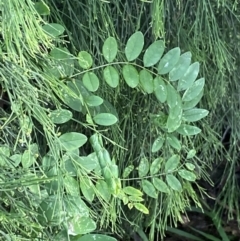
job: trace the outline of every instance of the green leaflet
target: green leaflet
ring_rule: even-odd
[[[192,56],[190,52],[183,53],[180,57],[178,62],[170,72],[169,75],[169,80],[171,81],[175,81],[183,77],[187,70],[191,62],[191,56]]]
[[[137,86],[139,83],[139,75],[137,69],[131,65],[124,65],[123,70],[122,69],[123,76],[126,82],[129,87],[133,88],[137,87]]]
[[[194,122],[199,120],[207,116],[209,112],[208,110],[195,108],[193,109],[192,109],[184,111],[182,117],[184,121],[190,122]]]
[[[144,157],[142,158],[141,159],[138,167],[138,171],[139,177],[143,177],[146,176],[149,171],[149,166],[150,168],[149,162],[147,158]]]
[[[180,156],[178,155],[174,155],[170,157],[165,164],[165,172],[167,173],[174,172],[172,171],[176,170],[180,163]]]
[[[157,190],[164,193],[168,193],[170,192],[168,187],[166,183],[162,180],[158,178],[153,178],[153,184]]]
[[[179,60],[180,56],[180,48],[176,47],[177,48],[172,49],[165,54],[160,61],[158,67],[158,73],[162,75],[165,74],[166,74],[172,70],[175,65],[176,65]]]
[[[144,91],[148,94],[149,94],[153,93],[154,89],[153,78],[149,71],[145,70],[147,69],[142,69],[144,70],[141,70],[139,74],[140,84]]]
[[[93,92],[97,91],[97,90],[99,87],[99,80],[95,73],[91,72],[88,72],[83,75],[83,80],[82,78],[84,86],[90,91]]]
[[[104,57],[108,63],[112,62],[115,58],[117,54],[118,49],[118,45],[116,39],[112,37],[110,37],[106,39],[103,45],[102,52]]]
[[[106,82],[110,87],[115,88],[119,85],[119,75],[116,69],[112,66],[106,66],[108,67],[104,68],[103,73],[104,78]]]
[[[163,80],[162,80],[160,76],[157,77],[153,79],[155,80],[153,81],[154,85],[154,93],[157,99],[162,103],[164,103],[167,99],[167,89],[166,85]]]
[[[134,60],[139,56],[142,51],[144,43],[144,37],[142,33],[143,32],[138,31],[131,35],[131,36],[128,40],[125,49],[125,53],[126,57],[129,62]]]
[[[199,72],[199,64],[200,63],[196,62],[191,65],[190,65],[188,69],[184,75],[178,82],[178,91],[186,90],[187,89],[191,87],[193,83],[196,79]]]
[[[78,62],[81,68],[82,67],[84,69],[88,69],[92,66],[93,62],[92,56],[87,52],[85,51],[81,51],[80,53],[79,51],[78,58]]]
[[[181,134],[185,136],[197,135],[198,134],[201,132],[201,129],[195,126],[188,125],[186,124],[182,124],[176,131],[180,134]]]
[[[151,182],[147,180],[142,180],[141,184],[142,182],[142,186],[143,190],[149,197],[151,197],[155,199],[157,198],[157,193],[155,188]]]
[[[186,90],[183,95],[182,100],[185,101],[190,101],[197,97],[200,94],[204,87],[205,81],[205,79],[203,78],[196,80],[191,87]]]
[[[169,173],[166,177],[167,184],[174,190],[176,191],[180,191],[182,190],[182,186],[180,182],[174,175],[170,174]]]
[[[156,41],[149,46],[145,52],[143,58],[144,67],[149,67],[155,65],[160,59],[164,51],[164,42],[161,40],[157,40],[159,41]]]

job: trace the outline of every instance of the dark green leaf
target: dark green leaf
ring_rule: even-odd
[[[64,33],[65,29],[62,25],[55,23],[50,23],[48,24],[47,24],[43,26],[43,30],[50,36],[53,38],[57,37]]]
[[[176,131],[180,134],[186,136],[196,135],[200,133],[201,131],[201,129],[195,126],[188,125],[186,124],[182,124]]]
[[[203,89],[205,82],[205,80],[206,79],[202,78],[194,82],[192,86],[191,87],[187,89],[183,95],[182,101],[183,100],[184,101],[190,101],[197,97],[200,94]]]
[[[143,177],[146,176],[149,171],[149,162],[147,158],[143,157],[144,158],[141,158],[138,168],[138,171],[139,177]]]
[[[169,189],[165,182],[158,178],[153,178],[153,184],[158,191],[165,193],[169,193]]]
[[[149,67],[155,65],[160,59],[161,58],[164,51],[164,42],[162,40],[158,40],[151,44],[146,50],[144,54],[143,59],[144,67]]]
[[[123,76],[126,82],[129,87],[133,88],[137,87],[137,86],[139,83],[139,76],[138,72],[135,67],[134,67],[131,65],[124,65],[123,70],[122,69]]]
[[[165,164],[165,172],[168,173],[172,172],[177,169],[180,163],[180,156],[175,154],[169,158]]]
[[[162,147],[164,143],[165,139],[163,136],[160,136],[156,139],[155,140],[152,145],[151,151],[154,153],[160,150]]]
[[[172,49],[165,54],[160,61],[158,67],[158,73],[164,75],[162,74],[166,74],[173,69],[173,68],[177,63],[179,61],[180,55],[180,49],[181,48],[177,47],[173,49]]]
[[[140,71],[139,76],[141,86],[145,92],[149,94],[153,93],[154,89],[153,80],[152,74],[151,76],[150,72],[145,69],[144,69]]]
[[[184,111],[182,117],[184,121],[193,122],[197,121],[207,116],[209,112],[209,111],[204,109],[194,108],[195,109],[191,109]]]
[[[157,174],[160,170],[162,162],[163,162],[163,159],[159,157],[157,158],[151,163],[150,170],[150,174],[153,175]]]
[[[81,68],[82,67],[83,69],[87,69],[91,68],[92,64],[93,64],[93,60],[91,55],[88,52],[84,51],[80,51],[78,54],[78,62]]]
[[[59,137],[59,140],[64,150],[69,151],[77,149],[82,146],[87,142],[87,137],[84,135],[80,133],[74,132],[68,132],[70,133],[65,133]]]
[[[180,169],[178,172],[179,175],[184,179],[189,181],[193,181],[193,183],[196,179],[197,178],[195,174],[192,172],[185,169]]]
[[[157,99],[162,103],[164,103],[167,99],[167,88],[165,82],[160,78],[162,77],[156,77],[154,80],[154,92]]]
[[[178,62],[170,72],[169,75],[169,80],[171,81],[175,81],[183,77],[189,66],[191,62],[191,54],[190,52],[186,52],[180,56],[180,58]]]
[[[115,58],[117,54],[118,49],[118,45],[116,39],[112,37],[108,37],[105,41],[103,45],[103,49],[102,50],[104,58],[105,58],[108,63],[112,62]]]
[[[116,69],[112,66],[108,66],[104,69],[103,74],[104,78],[106,82],[110,87],[115,88],[118,86],[119,82],[119,75]]]
[[[65,123],[71,119],[72,117],[72,112],[68,110],[64,109],[56,109],[58,110],[51,111],[49,115],[50,119],[54,122],[53,123],[57,124],[61,124]]]
[[[128,40],[125,49],[125,54],[128,61],[132,61],[136,59],[140,54],[142,51],[144,43],[144,37],[142,33],[143,32],[137,31],[139,32],[136,32],[132,35],[131,36]]]
[[[118,121],[117,117],[112,114],[108,113],[100,113],[93,117],[94,122],[99,125],[105,126],[109,126],[114,124]]]
[[[188,69],[184,75],[178,82],[178,91],[186,90],[186,89],[190,88],[196,79],[199,72],[199,64],[200,63],[196,62],[191,65],[190,65]]]
[[[168,174],[166,177],[167,184],[174,190],[176,191],[180,191],[182,190],[182,186],[178,179],[173,175],[172,174]]]
[[[157,194],[156,190],[151,182],[147,180],[142,180],[142,186],[143,190],[148,196],[156,199],[157,198]]]

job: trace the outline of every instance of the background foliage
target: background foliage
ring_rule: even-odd
[[[237,1],[214,0],[208,1],[194,1],[190,0],[178,1],[102,1],[98,0],[82,1],[10,1],[1,1],[1,94],[2,100],[1,105],[0,156],[1,170],[0,196],[1,204],[1,235],[7,240],[57,240],[91,240],[92,236],[83,235],[94,231],[99,233],[99,240],[112,240],[111,235],[126,240],[129,236],[139,235],[144,240],[158,240],[157,229],[163,235],[167,227],[182,221],[185,210],[197,205],[202,208],[214,207],[214,217],[229,219],[239,220],[238,184],[239,120],[238,104],[239,48],[239,11]],[[203,132],[193,137],[180,137],[179,142],[174,141],[176,136],[166,136],[173,141],[153,145],[159,131],[152,123],[158,121],[155,115],[167,111],[164,105],[159,106],[159,102],[147,87],[133,88],[124,74],[112,82],[103,81],[102,72],[107,63],[116,62],[112,67],[118,72],[122,72],[123,65],[133,60],[135,68],[140,72],[144,52],[150,44],[160,39],[166,47],[164,54],[177,46],[184,52],[191,51],[192,62],[200,63],[200,77],[206,78],[204,94],[199,107],[210,111],[208,116],[196,123]],[[194,175],[199,179],[193,184],[187,181],[183,182],[183,192],[171,191],[170,195],[166,195],[162,188],[157,200],[154,190],[145,177],[152,176],[158,165],[162,174],[171,156],[174,163],[178,163],[178,156],[193,155]],[[109,191],[109,185],[120,185],[118,181],[108,184],[105,172],[96,164],[98,148],[103,149],[112,168],[119,167],[115,178],[120,180],[124,192],[115,193],[116,187]],[[145,47],[134,57],[124,49],[129,39],[136,30],[144,33]],[[118,43],[117,57],[111,59],[101,47],[111,35],[113,41],[105,46],[113,46]],[[89,106],[98,106],[102,99],[104,102],[100,110]],[[95,127],[93,122],[100,125],[107,124],[105,120],[110,121],[107,126]],[[202,195],[209,196],[211,201],[203,201]],[[133,208],[135,202],[145,205]],[[108,116],[96,116],[100,113],[108,113]],[[91,76],[87,75],[90,67],[93,71]],[[154,74],[154,68],[150,67],[150,71]],[[99,134],[87,141],[95,133]],[[102,135],[102,142],[97,138]],[[115,125],[115,117],[119,120]]]

